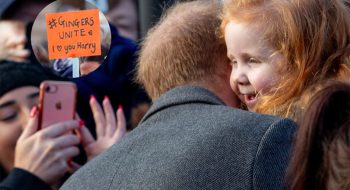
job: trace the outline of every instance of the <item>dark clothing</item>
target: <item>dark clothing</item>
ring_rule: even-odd
[[[150,109],[137,128],[131,132],[119,142],[90,162],[70,177],[62,187],[62,189],[88,190],[93,189],[203,189],[264,189],[272,190],[283,189],[283,179],[290,155],[290,151],[293,134],[297,125],[289,119],[281,119],[276,117],[258,114],[228,107],[221,100],[208,90],[198,87],[186,86],[176,88],[168,92],[159,98]]]
[[[29,172],[26,171],[18,168],[14,168],[11,172],[0,184],[0,190],[51,190],[51,188],[43,181],[39,178]]]
[[[101,66],[97,70],[86,76],[72,80],[77,84],[80,96],[81,107],[78,107],[78,113],[84,118],[92,118],[91,110],[88,105],[90,95],[94,95],[100,103],[103,101],[104,96],[109,96],[114,110],[117,110],[118,106],[122,104],[127,121],[129,121],[131,113],[131,109],[140,103],[149,101],[147,95],[134,81],[134,76],[136,61],[136,56],[137,46],[134,42],[119,35],[117,29],[110,24],[112,38],[111,45],[108,55]],[[86,102],[86,106],[82,105],[84,100]]]

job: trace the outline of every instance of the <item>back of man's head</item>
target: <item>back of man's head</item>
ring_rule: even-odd
[[[162,17],[160,21],[148,34],[144,41],[140,54],[138,65],[137,80],[143,84],[150,97],[154,100],[167,91],[175,87],[183,85],[200,85],[212,89],[211,87],[216,86],[220,89],[230,90],[229,85],[229,76],[231,68],[229,67],[228,60],[226,56],[226,47],[224,41],[218,38],[217,33],[220,23],[219,15],[221,8],[217,1],[203,0],[198,0],[184,3],[179,3],[170,8]],[[223,86],[222,81],[225,81]]]

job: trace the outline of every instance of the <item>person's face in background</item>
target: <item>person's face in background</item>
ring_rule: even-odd
[[[18,62],[22,62],[27,61],[31,51],[23,48],[28,40],[26,34],[26,25],[31,22],[34,21],[38,13],[47,5],[54,0],[42,0],[38,1],[34,0],[30,0],[26,1],[14,1],[1,13],[0,28],[0,60],[9,60]],[[41,39],[43,34],[39,34]]]
[[[117,28],[120,35],[127,38],[134,40],[137,40],[138,30],[137,25],[138,27],[138,23],[137,8],[135,4],[134,0],[109,0],[109,10],[106,14],[107,19]]]
[[[102,64],[97,61],[85,61],[80,64],[80,74],[81,76],[85,76],[96,70],[100,65]]]
[[[0,38],[3,39],[7,39],[12,37],[15,38],[21,38],[25,39],[26,37],[25,31],[25,27],[24,23],[20,21],[10,20],[1,20],[0,23]],[[24,39],[23,41],[25,41]]]
[[[257,102],[259,96],[262,95],[270,90],[272,86],[276,84],[278,78],[277,69],[277,63],[282,60],[282,55],[276,52],[264,39],[261,32],[255,27],[248,24],[244,24],[232,21],[227,24],[225,31],[225,37],[229,59],[231,60],[232,70],[230,80],[231,87],[241,100],[248,108],[251,112],[253,110]]]
[[[38,104],[39,88],[35,87],[21,87],[11,91],[0,97],[0,163],[7,173],[13,168],[14,162],[14,154],[16,143],[23,129],[29,120],[30,114],[32,107]]]
[[[20,21],[26,23],[34,21],[38,13],[46,6],[52,2],[54,1],[52,0],[42,0],[38,1],[34,0],[29,0],[27,1],[22,1],[14,2],[12,6],[9,7],[7,11],[5,11],[4,19],[7,20],[15,20]]]
[[[0,20],[0,60],[9,60],[22,62],[26,60],[30,53],[29,51],[24,49],[27,38],[26,40],[25,26],[23,22],[17,21],[4,21]]]

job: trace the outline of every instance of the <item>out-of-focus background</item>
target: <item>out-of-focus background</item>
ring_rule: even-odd
[[[147,95],[140,85],[134,83],[134,74],[139,46],[147,32],[158,20],[163,11],[176,2],[175,0],[88,0],[88,2],[95,5],[107,18],[111,31],[111,45],[106,59],[100,67],[95,64],[96,60],[92,59],[86,59],[80,67],[81,71],[98,69],[87,76],[78,78],[73,80],[77,85],[79,94],[77,111],[83,118],[87,118],[86,122],[88,126],[95,126],[88,103],[90,96],[93,95],[101,102],[105,96],[109,97],[115,109],[120,105],[123,105],[128,123],[128,129],[131,130],[137,125],[149,107],[151,103]],[[23,62],[39,63],[38,58],[34,55],[31,43],[31,33],[34,21],[41,10],[54,1],[50,0],[1,0],[0,7],[0,45],[0,65],[2,60],[9,60]],[[59,0],[62,2],[73,3],[69,0]],[[38,34],[44,38],[47,36]]]

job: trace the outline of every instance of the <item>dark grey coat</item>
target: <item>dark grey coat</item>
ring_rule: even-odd
[[[293,133],[296,127],[294,123],[290,120],[252,113],[224,106],[223,102],[208,90],[197,87],[186,86],[176,88],[163,95],[151,108],[143,119],[139,127],[126,136],[122,141],[89,163],[72,176],[61,189],[87,190],[92,189],[270,189],[282,189],[284,175],[288,160]]]

